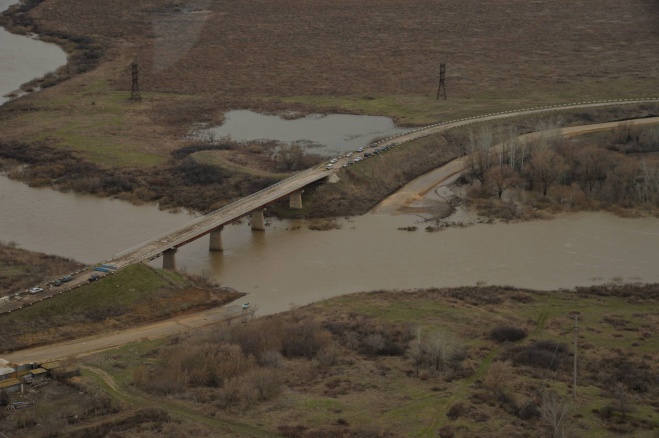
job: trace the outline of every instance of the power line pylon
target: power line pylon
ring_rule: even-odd
[[[131,95],[130,100],[135,101],[141,101],[141,96],[139,88],[138,73],[138,65],[135,61],[131,65],[131,72],[132,80]]]
[[[440,64],[439,86],[438,88],[437,97],[436,99],[439,100],[440,95],[440,93],[443,97],[445,101],[447,98],[446,91],[445,78],[446,64]]]

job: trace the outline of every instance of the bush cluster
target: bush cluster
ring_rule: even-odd
[[[517,327],[509,326],[500,326],[496,327],[490,331],[490,338],[497,342],[501,343],[506,342],[515,342],[524,339],[527,335],[526,330]]]
[[[513,364],[529,366],[537,368],[542,368],[554,370],[558,369],[566,355],[570,353],[567,344],[545,340],[535,342],[519,351],[513,358]]]

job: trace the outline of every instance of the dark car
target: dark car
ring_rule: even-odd
[[[89,278],[90,283],[91,281],[95,281],[99,279],[100,277],[100,276],[96,274],[92,274]]]

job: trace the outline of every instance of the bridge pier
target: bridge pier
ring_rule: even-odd
[[[299,190],[290,194],[289,201],[289,208],[294,209],[301,209],[303,208],[302,201],[302,194],[303,190]]]
[[[264,210],[257,210],[252,212],[251,225],[251,229],[254,231],[265,231],[264,214]]]
[[[223,226],[221,226],[211,232],[210,234],[209,251],[223,251],[223,245],[221,233],[223,229]]]
[[[176,270],[175,253],[177,252],[177,248],[171,248],[164,251],[163,256],[163,269],[166,270]]]

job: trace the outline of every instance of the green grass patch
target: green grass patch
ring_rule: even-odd
[[[134,264],[105,277],[98,281],[67,292],[55,298],[38,303],[3,317],[1,321],[31,321],[65,315],[74,315],[87,312],[151,302],[161,295],[162,289],[170,286],[169,282],[162,278],[156,270],[145,265],[139,264]],[[182,277],[173,273],[167,273],[166,276],[172,276],[171,280],[181,286],[186,285],[186,280]]]

